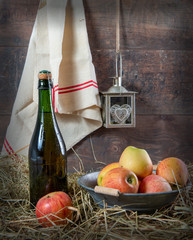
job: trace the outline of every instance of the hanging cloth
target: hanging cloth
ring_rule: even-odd
[[[29,44],[27,55],[15,102],[13,107],[10,124],[8,126],[3,148],[1,153],[9,153],[7,154],[19,153],[24,155],[28,154],[28,146],[30,142],[37,117],[38,107],[38,92],[37,88],[38,80],[38,72],[42,70],[48,70],[52,72],[54,88],[53,89],[53,104],[59,126],[68,150],[90,133],[101,127],[102,123],[100,108],[100,101],[98,87],[87,35],[86,22],[82,0],[59,0],[55,1],[51,0],[42,0],[40,3],[32,33]]]

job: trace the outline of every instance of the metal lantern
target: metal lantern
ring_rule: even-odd
[[[134,127],[136,126],[135,109],[135,96],[136,92],[132,91],[128,91],[122,86],[121,85],[121,79],[120,77],[116,77],[112,80],[114,80],[113,86],[109,88],[107,92],[101,92],[102,113],[103,121],[103,125],[107,128],[123,128]]]
[[[116,15],[116,77],[113,78],[113,86],[109,88],[107,92],[101,92],[102,113],[103,121],[103,125],[107,128],[123,128],[134,127],[136,126],[135,111],[135,94],[138,92],[131,91],[127,91],[122,85],[122,57],[120,49],[120,0],[117,0]]]

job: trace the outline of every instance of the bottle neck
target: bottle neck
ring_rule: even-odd
[[[39,86],[38,84],[39,94],[39,112],[41,113],[45,112],[49,113],[48,112],[52,113],[53,112],[52,99],[52,85],[51,80],[44,79],[42,80],[43,79],[39,80]]]

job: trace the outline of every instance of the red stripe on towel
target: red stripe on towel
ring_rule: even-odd
[[[58,94],[62,94],[78,91],[85,89],[89,87],[90,87],[94,86],[92,87],[98,88],[98,86],[96,82],[92,80],[88,81],[84,83],[75,85],[62,88],[58,88],[58,85],[54,86],[53,91],[53,107],[56,112],[57,108],[56,110],[55,100],[55,95],[58,90]]]
[[[79,88],[73,89],[66,91],[59,91],[58,94],[63,94],[71,92],[78,91],[84,89],[85,89],[92,86],[96,88],[99,88],[93,84],[89,84],[89,85]]]
[[[62,88],[58,88],[58,91],[70,89],[75,88],[88,84],[93,83],[91,84],[96,85],[94,86],[98,88],[97,83],[92,80],[91,80],[89,81],[88,81],[84,83],[71,86]]]
[[[4,140],[4,146],[8,154],[11,155],[11,153],[6,145],[6,142]]]
[[[14,153],[14,151],[8,142],[6,138],[5,139],[4,144],[5,148],[9,155],[12,155],[13,153],[15,157],[16,156],[18,155],[15,154]],[[6,145],[7,145],[7,146],[6,147]]]

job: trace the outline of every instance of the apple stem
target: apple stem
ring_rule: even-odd
[[[131,184],[132,183],[132,179],[131,178],[127,178],[127,182]]]

